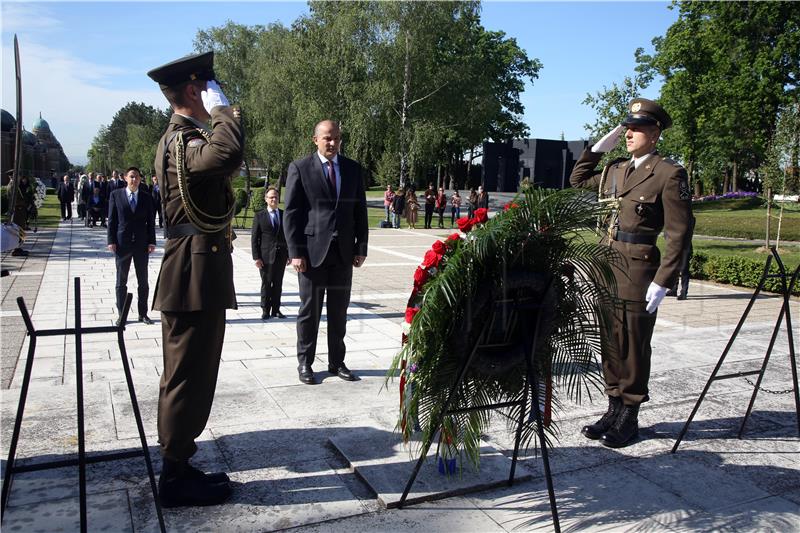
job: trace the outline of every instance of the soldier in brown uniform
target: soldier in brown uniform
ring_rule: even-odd
[[[158,431],[163,464],[159,485],[160,498],[163,506],[209,505],[223,502],[231,494],[226,473],[205,474],[188,463],[197,448],[194,441],[205,427],[213,401],[224,335],[226,309],[236,308],[232,266],[231,225],[234,204],[230,178],[242,163],[244,139],[237,111],[230,107],[214,78],[212,52],[180,59],[150,71],[148,75],[159,84],[173,110],[168,128],[158,145],[155,163],[156,175],[160,177],[166,241],[163,259],[154,296],[153,308],[161,311],[164,368],[160,383],[158,414]]]
[[[656,318],[656,311],[667,290],[675,280],[684,251],[690,245],[691,195],[685,169],[677,163],[658,154],[656,144],[662,131],[671,125],[671,118],[658,103],[638,97],[629,104],[629,114],[624,122],[583,153],[574,168],[570,178],[572,186],[598,191],[600,199],[608,201],[612,206],[607,235],[602,240],[620,254],[622,262],[614,267],[616,290],[622,304],[615,314],[610,338],[605,339],[602,363],[606,394],[610,397],[608,411],[595,423],[584,427],[581,432],[590,439],[600,439],[605,446],[622,447],[633,442],[638,435],[638,413],[640,404],[648,400],[651,348],[650,343]],[[600,171],[595,168],[604,154],[615,147],[624,129],[626,146],[633,159],[616,159]],[[663,230],[669,234],[663,256],[656,245],[656,239]]]

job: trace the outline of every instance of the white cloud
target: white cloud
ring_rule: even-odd
[[[22,31],[30,32],[51,30],[61,26],[61,22],[52,15],[51,11],[41,4],[10,2],[3,2],[2,7],[2,23],[3,31],[12,33]]]
[[[142,102],[163,109],[167,107],[166,101],[158,89],[136,91],[110,88],[112,77],[116,82],[132,73],[119,67],[90,63],[61,50],[26,39],[20,42],[20,50],[23,87],[23,124],[29,130],[41,112],[72,163],[84,163],[87,151],[100,126],[109,123],[117,111],[130,101]],[[13,45],[9,46],[5,34],[3,39],[2,96],[2,107],[14,115],[15,109],[15,86]]]

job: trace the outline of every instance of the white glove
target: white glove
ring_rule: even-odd
[[[24,233],[19,226],[14,223],[2,224],[0,239],[0,247],[4,252],[18,247],[24,241]]]
[[[604,136],[592,147],[591,152],[598,153],[603,153],[608,152],[614,149],[619,141],[621,135],[625,128],[621,125],[619,125]]]
[[[666,287],[662,287],[652,281],[647,290],[645,299],[648,303],[646,309],[648,313],[653,314],[657,309],[659,305],[665,296],[667,291]]]
[[[207,89],[201,92],[201,96],[204,107],[210,115],[212,108],[219,106],[229,106],[229,101],[222,92],[221,88],[215,80],[211,80],[207,82]]]

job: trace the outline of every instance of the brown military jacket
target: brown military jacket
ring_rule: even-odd
[[[682,252],[689,245],[691,237],[691,194],[685,169],[673,161],[663,157],[656,152],[652,154],[626,178],[624,173],[633,162],[629,159],[617,160],[611,163],[604,184],[604,197],[611,197],[613,184],[616,177],[616,197],[620,199],[619,216],[619,230],[630,233],[658,236],[663,230],[666,236],[666,244],[663,257],[655,244],[636,244],[611,240],[610,245],[621,254],[626,263],[623,268],[615,269],[618,296],[626,300],[643,301],[649,284],[653,281],[662,287],[671,287],[678,274]],[[602,172],[595,168],[604,154],[592,153],[588,147],[577,161],[570,177],[570,183],[574,187],[590,189],[597,194]],[[610,241],[607,235],[602,242]]]
[[[166,132],[159,142],[155,160],[155,171],[160,180],[164,216],[168,227],[189,223],[180,195],[177,174],[175,153],[177,144],[176,131],[184,132],[186,180],[189,194],[198,208],[212,215],[224,215],[233,201],[228,185],[231,175],[239,169],[243,158],[244,140],[243,130],[230,107],[218,106],[211,111],[212,134],[209,142],[203,137],[195,123],[180,114],[173,114]],[[216,233],[184,236],[167,240],[153,301],[153,309],[170,312],[187,312],[214,309],[236,308],[230,240],[226,231]],[[167,147],[166,162],[167,168],[163,169],[165,143]]]

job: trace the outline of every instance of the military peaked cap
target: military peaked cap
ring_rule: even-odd
[[[202,80],[209,81],[215,79],[215,74],[213,69],[214,55],[213,51],[205,53],[190,55],[173,61],[149,71],[147,75],[156,82],[163,88],[169,88],[189,81],[198,80]]]
[[[656,102],[648,99],[640,98],[636,98],[631,101],[628,108],[629,113],[622,123],[623,126],[636,125],[656,125],[662,130],[669,128],[672,124],[672,120],[668,113]]]

